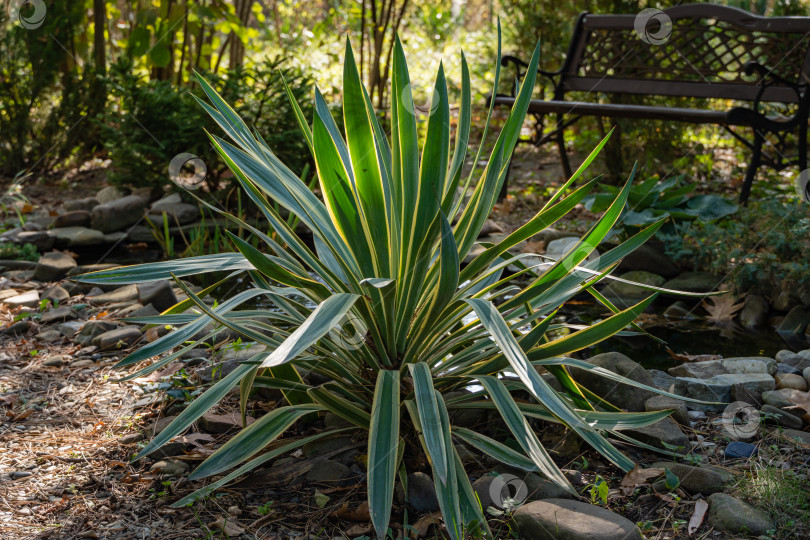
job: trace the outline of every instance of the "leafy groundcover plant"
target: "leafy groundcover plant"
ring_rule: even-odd
[[[173,361],[201,340],[229,330],[266,347],[199,396],[137,456],[145,456],[179,434],[239,384],[243,416],[251,391],[259,386],[283,391],[285,402],[240,431],[193,472],[192,481],[232,471],[174,505],[185,505],[272,459],[316,440],[349,433],[367,438],[367,492],[372,523],[380,538],[387,535],[396,481],[406,484],[408,472],[430,469],[446,527],[452,539],[471,534],[492,536],[455,445],[465,444],[512,467],[539,472],[573,493],[573,489],[535,435],[537,420],[562,423],[624,471],[634,466],[608,439],[623,436],[619,430],[644,426],[662,419],[668,412],[624,413],[576,383],[567,368],[596,371],[615,381],[657,391],[566,355],[625,330],[653,298],[620,312],[593,288],[626,256],[656,232],[659,221],[598,258],[589,256],[619,218],[631,188],[629,180],[591,230],[562,259],[530,268],[506,251],[558,221],[588,194],[594,182],[572,188],[605,141],[530,221],[462,266],[497,198],[529,104],[540,52],[536,48],[514,106],[482,172],[462,178],[471,124],[471,90],[467,63],[462,55],[462,87],[458,126],[452,151],[447,85],[440,66],[421,152],[407,66],[400,41],[394,45],[390,140],[378,121],[348,43],[344,67],[344,140],[321,94],[316,91],[314,119],[310,125],[294,102],[302,131],[315,159],[323,201],[277,158],[258,133],[253,132],[201,77],[199,82],[212,105],[200,102],[232,141],[211,134],[211,142],[268,221],[273,237],[231,217],[265,243],[265,252],[232,234],[238,252],[132,266],[85,275],[81,280],[92,283],[132,283],[174,277],[189,297],[158,317],[138,318],[138,323],[168,325],[175,329],[124,358],[120,367],[157,357],[158,361],[128,377],[141,376]],[[568,299],[585,290],[597,297],[614,314],[597,323],[551,342],[546,336],[557,309]],[[246,271],[253,286],[212,307],[200,300],[217,288],[217,284],[196,295],[178,278],[208,272],[228,272],[222,283]],[[474,409],[496,410],[521,449],[510,447],[484,432],[451,425],[453,410]],[[346,420],[351,427],[328,428],[304,438],[280,438],[296,421],[329,411]],[[313,232],[315,251],[299,239],[275,210],[274,200],[296,215]],[[510,264],[518,264],[524,287],[501,275]],[[274,310],[250,309],[246,303],[260,296],[272,302]],[[564,391],[555,391],[539,372],[554,374]],[[360,339],[347,340],[340,328],[352,327]],[[460,195],[473,185],[468,201]],[[533,400],[514,399],[516,392]]]

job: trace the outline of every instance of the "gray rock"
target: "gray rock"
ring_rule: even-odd
[[[579,238],[578,234],[573,232],[560,230],[550,227],[548,227],[531,238],[532,242],[541,241],[547,244],[555,240],[562,238]]]
[[[806,445],[810,446],[810,433],[793,429],[783,429],[783,435],[788,438],[792,439]]]
[[[490,493],[498,488],[491,486],[497,477],[490,475],[485,475],[473,482],[472,487],[480,501],[481,507],[485,510],[490,507],[498,509],[503,508],[503,502],[511,496],[508,486],[501,484],[501,488],[499,493]],[[495,498],[493,500],[493,494]]]
[[[146,430],[152,435],[150,436],[155,436],[159,434],[172,424],[172,423],[178,416],[168,415],[170,416],[164,416],[158,419],[150,426]]]
[[[572,500],[562,499],[546,499],[525,504],[514,513],[514,519],[521,537],[534,540],[639,540],[643,538],[637,526],[629,520],[602,507]]]
[[[801,302],[793,292],[792,290],[786,289],[782,289],[773,300],[773,307],[776,311],[787,312],[797,305],[801,304]]]
[[[159,315],[161,313],[151,304],[147,304],[146,306],[142,306],[139,304],[134,304],[135,309],[127,312],[126,315],[128,317],[150,317]],[[123,312],[119,315],[123,316]]]
[[[792,414],[771,405],[766,404],[762,406],[761,410],[763,422],[775,422],[781,426],[793,429],[800,429],[803,427],[803,423],[802,419]]]
[[[664,396],[654,396],[645,401],[645,410],[650,412],[657,411],[661,411],[671,409],[673,410],[671,417],[680,424],[689,427],[689,421],[688,410],[684,401]]]
[[[689,448],[689,439],[681,430],[677,422],[669,416],[657,422],[640,429],[625,430],[624,433],[640,441],[658,448],[669,450],[663,443],[677,448],[676,453],[686,453]]]
[[[128,235],[125,231],[119,231],[115,232],[104,234],[104,244],[117,244],[127,239]]]
[[[663,287],[669,289],[690,292],[710,292],[715,290],[721,281],[721,278],[713,274],[705,272],[686,272],[666,282]]]
[[[319,461],[314,464],[307,474],[306,479],[307,483],[332,484],[336,484],[341,483],[350,478],[353,474],[350,468],[338,462],[328,461]]]
[[[59,321],[60,322],[77,319],[79,314],[72,308],[68,306],[62,306],[57,308],[48,310],[48,311],[42,314],[40,321],[44,324],[48,324]]]
[[[784,363],[777,363],[777,374],[794,374],[801,375],[802,371],[788,364]]]
[[[25,231],[19,233],[16,237],[16,242],[20,244],[31,244],[40,252],[48,251],[54,247],[56,240],[51,234],[45,231]]]
[[[168,211],[170,209],[174,206],[183,202],[181,195],[177,193],[173,193],[162,198],[156,201],[151,205],[150,212],[153,213],[160,213],[164,211]]]
[[[58,285],[53,285],[45,290],[42,294],[42,298],[50,300],[55,304],[60,304],[64,303],[69,300],[70,294],[62,287]]]
[[[657,249],[654,245],[644,244],[626,256],[619,265],[619,269],[625,271],[630,271],[634,270],[650,272],[657,274],[666,278],[672,278],[679,274],[679,269],[677,263],[663,252],[663,249]]]
[[[61,332],[59,330],[51,329],[46,329],[39,332],[35,337],[38,341],[50,342],[55,341],[63,337]]]
[[[96,194],[95,199],[101,204],[108,203],[121,198],[125,196],[125,193],[120,189],[114,186],[110,186],[102,189]]]
[[[0,330],[0,332],[10,335],[21,335],[26,333],[30,330],[30,326],[28,321],[23,320],[12,324],[5,328]]]
[[[146,206],[144,199],[135,195],[130,195],[107,203],[103,203],[93,209],[92,214],[92,220],[93,228],[105,233],[117,231],[133,225],[143,217]]]
[[[668,369],[668,373],[672,376],[681,378],[684,377],[702,379],[706,379],[718,375],[730,373],[719,361],[705,361],[703,362],[688,362]]]
[[[653,468],[668,469],[677,476],[680,482],[680,486],[690,493],[695,494],[700,493],[708,495],[722,491],[724,483],[726,482],[728,477],[721,474],[714,470],[707,467],[697,467],[669,461],[662,461],[651,464]]]
[[[171,459],[166,459],[155,462],[150,468],[150,472],[158,472],[166,476],[180,476],[187,472],[189,468],[188,464],[183,461]]]
[[[170,226],[179,224],[184,225],[199,219],[201,215],[199,207],[195,205],[184,203],[178,203],[168,208],[157,211],[153,208],[147,218],[154,224],[159,226],[163,226],[163,214],[167,215]]]
[[[580,238],[575,236],[573,237],[565,237],[556,239],[549,242],[546,247],[546,255],[552,259],[557,260],[575,246],[579,242]]]
[[[67,247],[72,248],[96,246],[104,243],[104,234],[100,231],[85,227],[66,227],[64,228],[52,229],[50,232],[55,239],[55,245],[58,247]]]
[[[138,225],[130,229],[127,235],[127,240],[131,242],[138,243],[142,242],[149,243],[156,243],[155,234],[152,229],[147,226]]]
[[[805,379],[808,384],[809,387],[810,385],[810,367],[808,367],[803,370],[802,375]]]
[[[569,499],[576,497],[562,487],[551,481],[544,478],[537,474],[528,472],[518,469],[508,467],[502,464],[498,464],[492,471],[502,474],[511,474],[523,481],[527,488],[527,500],[537,500],[553,498]]]
[[[68,212],[77,211],[83,210],[89,212],[96,206],[101,203],[94,197],[89,197],[87,198],[77,199],[65,201],[63,204],[63,209]]]
[[[693,409],[718,412],[723,410],[727,404],[731,402],[731,389],[734,384],[742,384],[747,391],[760,395],[766,391],[774,389],[775,383],[774,378],[767,374],[721,374],[706,379],[688,378],[676,378],[675,394],[704,401],[720,402],[716,404],[704,404],[690,403],[689,407]]]
[[[43,360],[42,365],[50,367],[60,367],[69,363],[69,357],[62,355],[54,355],[56,356],[51,356]]]
[[[676,378],[661,370],[653,369],[648,370],[648,371],[654,383],[654,386],[659,389],[671,392],[674,387],[675,379]]]
[[[33,290],[25,293],[7,298],[1,302],[9,306],[14,307],[20,306],[34,308],[38,306],[40,302],[39,292]]]
[[[173,291],[171,282],[167,280],[162,280],[146,283],[142,283],[137,286],[138,296],[139,302],[143,305],[151,304],[160,312],[164,311],[175,305],[178,301]]]
[[[351,436],[338,436],[317,440],[307,444],[302,447],[303,453],[305,457],[312,457],[326,454],[333,451],[341,449],[347,449],[351,446],[352,442]]]
[[[113,348],[117,349],[124,348],[132,344],[141,338],[142,334],[138,328],[130,326],[127,326],[106,332],[97,336],[92,340],[92,344],[104,349],[108,349]]]
[[[770,530],[776,529],[768,514],[726,494],[720,493],[715,493],[708,498],[709,505],[708,518],[708,523],[722,531],[738,534],[742,533],[756,536],[765,534]]]
[[[81,329],[86,322],[78,320],[74,320],[72,321],[66,321],[60,324],[55,325],[55,329],[62,335],[69,337],[75,336]]]
[[[601,292],[610,299],[623,300],[630,302],[635,303],[653,294],[653,292],[640,287],[621,282],[611,280],[607,286]],[[666,279],[658,274],[640,270],[634,270],[623,274],[619,276],[620,278],[638,283],[659,287],[665,283]]]
[[[668,319],[693,319],[695,318],[692,313],[692,310],[682,301],[677,301],[672,304],[664,311],[663,315]]]
[[[95,337],[115,329],[118,325],[110,321],[98,320],[87,322],[81,329],[78,334],[74,339],[74,342],[81,345],[87,345],[91,343]]]
[[[83,210],[75,210],[57,216],[54,222],[54,228],[73,227],[89,227],[91,219],[90,212]]]
[[[795,397],[798,401],[803,401],[808,395],[793,389],[781,389],[771,391],[763,392],[762,397],[763,403],[770,405],[779,409],[783,409],[788,408],[786,411],[797,416],[802,416],[804,412],[797,409],[788,409],[795,405],[794,401],[791,399]]]
[[[741,324],[744,328],[751,329],[755,329],[761,327],[766,321],[769,310],[768,302],[761,296],[753,294],[748,294],[745,299],[744,306],[740,313],[739,318]]]
[[[810,324],[810,307],[801,305],[792,308],[787,314],[777,328],[777,331],[784,334],[799,335],[804,333],[804,329]]]
[[[644,402],[655,394],[649,391],[625,384],[617,383],[599,374],[577,368],[571,368],[572,374],[577,381],[609,402],[627,410],[635,412],[644,411]],[[652,378],[644,368],[623,354],[616,352],[609,352],[597,355],[587,360],[591,364],[611,371],[634,381],[650,386],[654,385]]]
[[[92,264],[90,265],[81,265],[76,267],[72,269],[68,272],[67,277],[71,277],[76,276],[87,273],[100,271],[118,267],[118,265],[114,264]]]
[[[119,443],[126,445],[137,443],[145,438],[143,433],[136,432],[134,433],[130,433],[123,436],[119,438]]]
[[[217,414],[208,412],[202,415],[197,421],[201,429],[209,433],[218,434],[222,434],[242,429],[242,425],[241,414],[236,413],[224,414]],[[255,419],[247,415],[246,420],[248,425],[252,423]]]
[[[0,290],[0,302],[6,300],[4,299],[11,298],[17,296],[21,294],[20,291],[13,289],[2,289],[4,290]]]
[[[794,374],[783,373],[775,375],[776,389],[794,389],[802,392],[807,390],[808,385],[803,376]]]
[[[135,285],[125,285],[110,292],[88,297],[89,302],[94,305],[99,305],[125,302],[135,300],[138,298],[138,287]]]
[[[419,514],[435,512],[439,510],[439,506],[433,481],[427,474],[420,472],[409,473],[407,478],[408,490],[408,501],[413,510]]]
[[[40,258],[34,271],[33,279],[42,282],[49,282],[58,280],[64,278],[69,270],[77,266],[76,261],[70,256],[64,253],[58,252],[52,252],[44,255]]]

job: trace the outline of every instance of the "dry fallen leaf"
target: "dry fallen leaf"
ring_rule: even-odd
[[[331,514],[333,516],[352,521],[358,521],[365,522],[370,521],[369,505],[367,501],[363,501],[355,510],[349,510],[349,503],[347,502],[343,504],[340,508]]]
[[[373,529],[372,524],[354,524],[346,530],[346,535],[351,538],[354,538],[360,536],[366,536],[371,534]]]
[[[663,469],[656,468],[640,469],[637,463],[634,468],[629,472],[625,476],[622,480],[619,488],[623,495],[628,496],[632,495],[636,487],[637,487],[649,484],[649,481],[659,476],[664,473]]]
[[[245,533],[245,529],[244,529],[230,519],[224,517],[220,517],[214,522],[209,525],[210,528],[217,528],[221,530],[225,535],[229,537],[238,536]]]
[[[703,301],[702,305],[710,315],[707,320],[713,323],[726,323],[731,321],[735,316],[744,306],[744,302],[735,303],[735,299],[731,294],[726,294],[721,296],[714,296],[709,298],[709,302]]]
[[[408,537],[414,539],[422,538],[426,537],[431,526],[435,525],[440,526],[442,522],[441,519],[441,515],[439,512],[423,516],[413,525]]]
[[[708,504],[705,500],[701,499],[696,502],[693,513],[689,521],[687,530],[689,535],[691,535],[698,530],[702,523],[708,508]]]

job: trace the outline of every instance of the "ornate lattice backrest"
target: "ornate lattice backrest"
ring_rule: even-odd
[[[758,62],[790,82],[810,83],[810,17],[760,17],[735,8],[709,4],[692,4],[673,7],[651,17],[646,15],[583,15],[580,19],[564,70],[563,86],[565,90],[752,100],[757,97],[759,76],[744,75],[743,68],[748,61]],[[761,97],[765,101],[797,102],[796,92],[784,85],[776,84],[767,88]]]

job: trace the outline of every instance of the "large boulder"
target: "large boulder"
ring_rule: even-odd
[[[717,375],[726,374],[764,373],[772,375],[777,371],[777,360],[765,357],[736,357],[732,358],[685,363],[668,370],[670,375],[680,377],[709,378]]]
[[[656,394],[652,392],[626,384],[616,382],[597,373],[576,368],[571,368],[571,373],[577,381],[607,401],[624,409],[635,412],[645,411],[645,401]],[[655,386],[652,377],[643,367],[626,356],[617,352],[608,352],[591,357],[587,361],[595,366],[609,370],[631,380],[650,386]]]
[[[534,540],[642,540],[642,535],[637,526],[628,519],[602,507],[568,499],[547,499],[527,503],[514,513],[514,519],[521,537]]]
[[[630,271],[634,270],[650,272],[660,275],[666,278],[672,278],[678,275],[679,271],[677,263],[670,257],[666,255],[662,249],[658,249],[654,245],[644,244],[623,258],[618,269],[625,271]]]
[[[678,453],[686,454],[690,447],[688,438],[681,430],[677,422],[671,417],[666,417],[659,421],[644,428],[625,430],[624,433],[646,444],[667,450],[672,450],[674,447]]]
[[[666,468],[678,477],[681,487],[692,494],[703,493],[701,494],[708,495],[722,491],[726,478],[718,472],[707,467],[697,467],[675,462],[667,462],[664,461],[652,463],[652,467],[662,469]]]
[[[607,298],[623,305],[631,305],[653,294],[653,292],[644,288],[617,281],[612,281],[601,291]],[[641,270],[633,270],[618,276],[622,279],[637,283],[659,287],[665,283],[665,278],[657,274]]]
[[[50,282],[62,279],[66,276],[69,270],[77,266],[76,261],[70,256],[64,253],[58,252],[52,252],[44,255],[40,258],[34,271],[33,280],[44,282]]]
[[[139,302],[145,306],[150,304],[160,312],[164,311],[175,305],[178,301],[172,287],[172,283],[168,279],[140,284],[137,286]]]
[[[95,207],[92,212],[92,220],[93,228],[105,233],[109,233],[123,229],[132,225],[139,221],[143,217],[146,206],[146,201],[138,195],[130,195]]]
[[[91,219],[90,212],[85,210],[76,210],[67,212],[56,217],[54,221],[54,227],[58,228],[65,227],[86,227],[90,225]]]
[[[50,233],[54,239],[56,246],[72,248],[85,247],[100,245],[105,242],[105,235],[101,231],[85,227],[64,227],[52,229]]]

